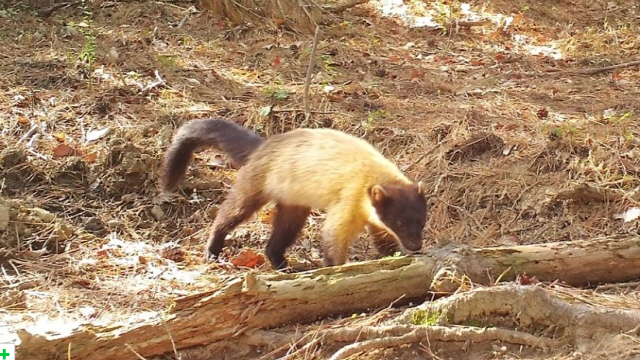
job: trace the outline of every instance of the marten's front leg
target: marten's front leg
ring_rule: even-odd
[[[378,252],[382,256],[391,256],[401,249],[400,248],[394,236],[390,234],[385,230],[379,227],[372,224],[367,224],[366,227],[370,237],[374,245]]]
[[[345,264],[348,258],[349,248],[356,237],[364,228],[365,223],[364,218],[360,213],[352,211],[347,207],[339,205],[327,210],[327,216],[322,230],[324,253],[323,262],[325,266],[333,266]]]

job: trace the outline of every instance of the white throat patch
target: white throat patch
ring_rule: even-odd
[[[384,223],[380,218],[375,208],[371,203],[371,200],[367,197],[364,208],[367,214],[367,219],[369,223],[380,228],[384,230],[394,238],[400,246],[404,247],[400,239],[397,234]]]

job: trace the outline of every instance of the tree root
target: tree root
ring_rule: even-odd
[[[432,326],[398,325],[397,326],[371,327],[360,329],[345,329],[346,334],[336,337],[335,341],[353,341],[359,338],[373,338],[346,346],[335,353],[329,360],[344,359],[354,354],[367,350],[391,347],[425,341],[470,342],[477,343],[491,341],[499,341],[508,343],[542,348],[545,352],[558,346],[559,342],[555,340],[536,336],[527,333],[511,330],[494,328],[458,327]],[[362,330],[357,333],[353,330]]]
[[[333,354],[329,360],[344,359],[355,354],[370,350],[428,341],[482,343],[490,340],[539,348],[545,351],[557,349],[567,342],[586,351],[594,350],[599,340],[624,332],[625,337],[635,336],[640,322],[640,311],[613,309],[593,304],[573,292],[559,287],[546,289],[541,286],[522,286],[510,284],[471,290],[406,310],[399,316],[383,325],[348,325],[337,328],[324,328],[314,331],[296,331],[296,333],[260,330],[246,335],[246,341],[254,345],[270,346],[277,349],[271,355],[290,349],[280,360],[290,360],[317,351],[322,344],[341,343],[350,343]],[[530,334],[526,332],[495,327],[487,328],[456,325],[472,321],[481,323],[496,316],[505,319],[513,319],[514,324],[504,324],[522,329],[542,326],[555,328],[554,339]],[[438,324],[431,326],[424,323]]]
[[[333,355],[330,360],[344,359],[356,353],[377,348],[385,348],[426,341],[463,342],[470,342],[477,343],[491,341],[499,341],[514,344],[541,348],[545,351],[555,348],[560,344],[557,340],[541,337],[518,331],[495,328],[460,327],[410,325],[389,325],[383,326],[354,325],[341,328],[327,329],[305,334],[286,334],[267,331],[258,331],[248,336],[246,340],[254,345],[269,345],[281,349],[293,345],[302,347],[280,358],[280,360],[292,359],[309,351],[324,342],[334,343],[338,342],[353,343],[342,348]]]
[[[437,323],[441,325],[460,324],[494,315],[510,314],[518,322],[518,326],[525,327],[534,325],[555,326],[559,325],[569,330],[576,329],[573,334],[577,336],[585,331],[592,333],[597,330],[617,333],[633,329],[640,321],[640,310],[614,309],[596,305],[575,302],[580,299],[566,291],[550,288],[546,289],[540,286],[521,286],[510,284],[509,285],[481,288],[458,294],[406,310],[404,314],[396,319],[396,323],[415,323],[417,319],[431,318],[434,314],[438,318]],[[569,302],[567,297],[573,297],[574,302]]]

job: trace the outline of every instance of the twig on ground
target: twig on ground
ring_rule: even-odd
[[[82,4],[82,1],[79,1],[75,2],[71,2],[56,4],[47,9],[41,10],[37,12],[37,16],[43,18],[47,18],[51,16],[54,12],[67,7],[72,6],[76,6]]]
[[[305,110],[303,109],[272,109],[271,111],[272,113],[285,112],[305,112]],[[312,110],[308,112],[312,114],[333,114],[337,112],[333,111],[324,111]]]
[[[126,343],[125,346],[135,355],[141,360],[146,360],[145,358],[136,351],[132,347],[130,344]]]
[[[458,327],[401,325],[396,326],[372,327],[357,327],[333,330],[324,332],[325,337],[337,341],[354,341],[360,337],[366,340],[346,346],[335,353],[329,360],[344,359],[356,353],[377,348],[385,348],[428,340],[433,341],[449,341],[470,342],[500,341],[514,344],[551,349],[557,346],[558,342],[552,339],[536,336],[523,332],[497,328]]]
[[[39,133],[35,133],[27,143],[26,146],[28,148],[33,148],[35,144],[35,143],[40,136],[40,134]]]
[[[165,85],[165,81],[160,77],[158,70],[155,70],[154,72],[157,79],[158,80],[154,82],[141,89],[140,92],[141,95],[146,95],[151,90],[156,87],[161,85]]]
[[[189,19],[191,15],[197,13],[197,10],[193,5],[186,10],[186,14],[185,15],[180,22],[177,27],[177,29],[180,29],[184,27]]]
[[[618,289],[623,288],[636,287],[640,286],[640,281],[635,281],[633,282],[620,283],[610,284],[600,285],[596,287],[596,291],[601,290],[607,290]]]
[[[18,140],[18,143],[20,143],[33,135],[33,134],[38,128],[39,127],[35,124],[33,124],[29,131]]]
[[[304,91],[304,99],[305,119],[305,123],[308,121],[311,115],[309,100],[309,89],[311,80],[311,76],[315,63],[315,57],[317,46],[318,39],[319,35],[319,26],[316,25],[316,27],[313,41],[308,70],[306,76]]]
[[[310,334],[311,340],[307,341],[301,348],[292,352],[288,352],[293,348],[292,346],[285,356],[278,360],[290,360],[299,358],[298,355],[302,355],[301,358],[308,358],[308,356],[304,356],[309,350],[323,340],[323,338],[320,331],[315,331],[311,336]],[[301,338],[299,342],[301,343],[305,338]]]
[[[28,148],[27,151],[33,155],[43,160],[48,160],[48,158],[44,155],[37,152],[30,148]]]
[[[180,356],[176,347],[174,339],[170,329],[167,323],[166,319],[162,319],[162,321],[166,330],[172,345],[173,350],[175,357],[175,359],[179,360],[180,358]]]
[[[569,69],[565,70],[557,69],[547,69],[547,73],[553,74],[572,73],[577,74],[592,75],[612,70],[622,68],[640,65],[640,60],[635,60],[637,61],[633,61],[614,65],[597,68],[577,69]]]
[[[358,5],[364,4],[369,2],[369,0],[353,0],[342,4],[333,6],[323,6],[322,9],[333,13],[337,13],[342,12],[350,8],[354,7]]]

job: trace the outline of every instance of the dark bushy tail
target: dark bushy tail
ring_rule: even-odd
[[[230,121],[219,119],[200,119],[187,122],[180,127],[175,135],[165,155],[161,170],[160,184],[162,191],[169,192],[174,190],[185,174],[193,152],[200,148],[212,147],[227,154],[235,166],[238,168],[244,165],[253,151],[263,143],[264,139],[252,130]]]

